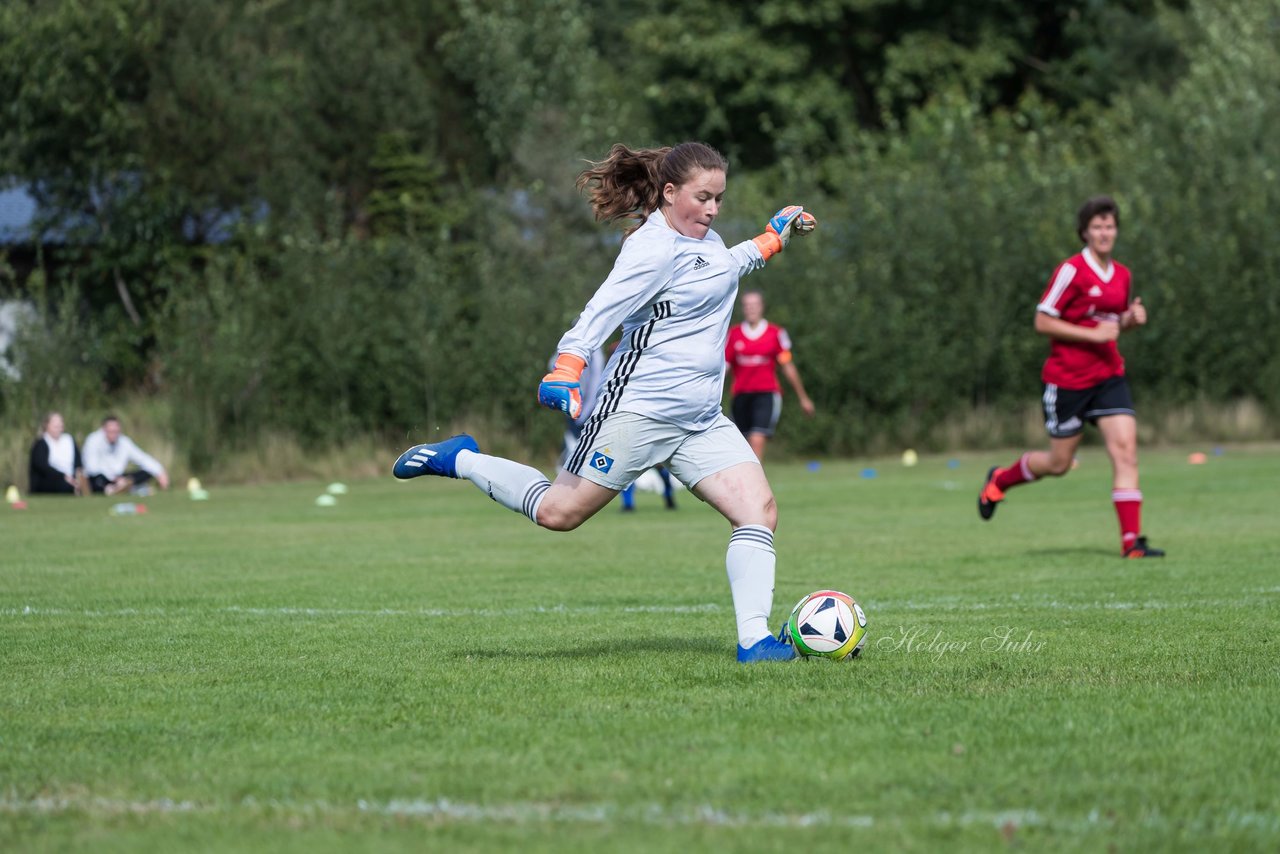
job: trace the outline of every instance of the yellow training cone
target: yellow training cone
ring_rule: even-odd
[[[7,489],[5,495],[5,499],[7,503],[14,504],[19,503],[21,499],[20,493],[16,485],[10,485]]]
[[[202,486],[198,478],[194,477],[190,477],[187,483],[187,490],[192,493],[197,492],[202,490]]]

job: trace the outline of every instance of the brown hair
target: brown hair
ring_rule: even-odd
[[[42,436],[47,432],[50,421],[55,417],[62,417],[59,411],[53,410],[45,413],[40,422],[40,427],[37,436]]]
[[[669,183],[679,187],[701,170],[718,170],[727,172],[727,162],[722,154],[710,146],[699,142],[686,142],[672,147],[633,150],[620,143],[613,146],[604,161],[594,162],[578,176],[576,184],[580,190],[586,188],[597,221],[613,222],[623,218],[635,221],[625,230],[629,234],[641,225],[648,213],[663,206],[662,190]]]
[[[1120,221],[1120,216],[1118,206],[1110,196],[1100,195],[1088,199],[1080,208],[1077,215],[1077,233],[1082,242],[1087,243],[1085,235],[1089,224],[1095,216],[1112,214],[1118,229]]]

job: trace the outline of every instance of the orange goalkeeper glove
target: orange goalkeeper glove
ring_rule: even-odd
[[[769,221],[764,232],[753,239],[766,261],[786,247],[793,233],[803,234],[813,230],[816,226],[816,218],[797,205],[790,205],[778,211]]]
[[[586,365],[586,361],[573,354],[562,353],[557,356],[553,371],[545,376],[539,385],[538,400],[540,404],[562,412],[576,420],[582,412],[582,399],[579,379]]]

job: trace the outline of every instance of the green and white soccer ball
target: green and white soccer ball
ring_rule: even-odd
[[[808,595],[799,601],[791,613],[787,623],[787,632],[799,655],[805,657],[821,657],[836,660],[847,660],[859,655],[866,638],[867,619],[861,607],[851,596],[834,590],[821,590]]]

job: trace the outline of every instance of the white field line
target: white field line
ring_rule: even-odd
[[[294,607],[290,606],[266,607],[231,606],[202,608],[162,608],[82,609],[44,608],[27,605],[20,608],[0,608],[0,617],[60,616],[81,617],[181,617],[222,613],[268,617],[344,617],[351,616],[453,618],[510,616],[530,614],[578,615],[591,614],[646,613],[696,614],[717,612],[728,608],[712,603],[690,605],[614,606],[568,606],[563,604],[503,609],[389,609],[365,609]]]
[[[173,799],[130,800],[81,795],[22,798],[12,795],[0,798],[0,813],[27,815],[75,814],[98,815],[210,814],[217,815],[332,817],[368,815],[439,823],[541,825],[620,825],[757,828],[863,828],[904,825],[915,817],[833,813],[828,810],[804,813],[734,811],[707,805],[669,807],[658,804],[623,806],[607,802],[576,804],[529,801],[481,804],[443,798],[425,799],[360,800],[348,804],[313,801],[256,800],[250,796],[240,801],[200,803]],[[1280,815],[1233,808],[1194,815],[1168,815],[1152,810],[1135,816],[1119,815],[1096,808],[1085,814],[1054,814],[1035,809],[973,810],[956,813],[941,811],[927,817],[927,823],[941,827],[985,826],[1005,831],[1029,826],[1078,833],[1124,827],[1204,833],[1250,830],[1272,835],[1280,834]]]
[[[222,613],[256,617],[353,617],[468,618],[529,615],[656,614],[704,614],[730,611],[729,605],[701,603],[688,605],[588,606],[551,605],[501,609],[477,608],[358,609],[291,606],[266,607],[233,605],[220,607],[85,609],[51,608],[28,605],[0,608],[0,617],[77,617],[100,618],[131,617],[186,617]],[[1177,601],[1150,599],[1135,601],[1109,599],[1070,601],[1060,599],[1015,596],[995,601],[968,600],[958,597],[943,597],[934,599],[864,600],[866,610],[881,613],[898,611],[977,612],[993,610],[1106,611],[1203,609],[1207,607],[1252,608],[1276,603],[1280,588],[1253,588],[1240,598],[1192,599]]]

